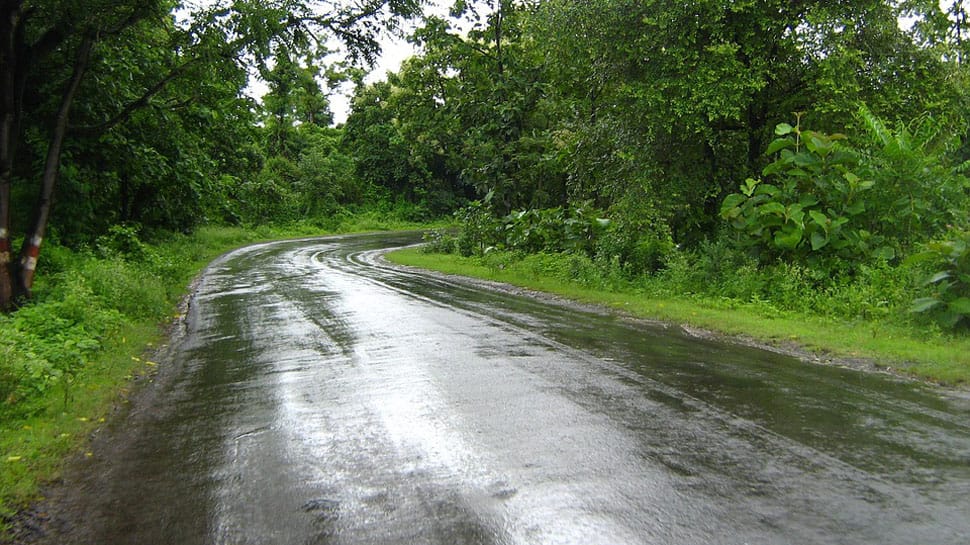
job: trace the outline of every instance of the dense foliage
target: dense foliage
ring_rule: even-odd
[[[695,293],[843,316],[932,321],[948,328],[965,328],[970,320],[967,286],[968,128],[966,46],[963,3],[863,1],[743,2],[708,0],[686,4],[632,0],[455,2],[450,18],[427,17],[410,36],[421,52],[385,80],[364,86],[360,69],[334,56],[332,36],[343,41],[349,58],[374,56],[376,21],[414,13],[414,2],[377,2],[324,14],[304,2],[214,4],[191,13],[168,0],[145,3],[12,2],[4,4],[3,210],[4,306],[9,306],[43,235],[59,243],[43,270],[57,281],[58,260],[123,255],[114,286],[80,273],[59,283],[53,311],[31,305],[4,319],[4,361],[1,397],[12,402],[69,377],[123,316],[158,312],[152,297],[120,298],[155,310],[91,304],[125,288],[125,268],[136,262],[144,280],[173,274],[138,241],[211,223],[249,226],[298,222],[331,227],[351,210],[375,206],[419,221],[454,213],[462,230],[432,234],[432,249],[485,257],[567,254],[571,272],[597,282],[639,282],[647,289]],[[347,125],[334,128],[329,94],[345,81],[358,83]],[[253,70],[268,84],[260,104],[243,93]],[[12,260],[14,232],[24,233],[21,262]]]
[[[839,319],[890,322],[931,334],[965,334],[970,325],[970,91],[968,15],[963,2],[928,0],[698,0],[680,3],[655,0],[455,0],[449,17],[425,17],[409,37],[421,52],[384,80],[364,85],[361,64],[375,59],[380,34],[419,14],[417,0],[320,3],[306,0],[179,2],[175,0],[10,0],[0,3],[0,311],[0,421],[50,411],[53,396],[67,404],[90,363],[131,323],[162,320],[194,259],[185,234],[207,224],[237,226],[254,233],[268,225],[302,225],[309,232],[332,227],[362,209],[418,221],[453,216],[461,229],[430,233],[430,250],[478,257],[491,267],[524,266],[538,276],[553,276],[604,289],[620,288],[657,297],[698,297],[722,306],[752,305],[768,315],[793,310]],[[335,89],[350,82],[357,86],[347,124],[335,127],[330,99]],[[269,87],[259,102],[245,93],[253,75]]]
[[[682,262],[694,263],[706,292],[730,284],[766,285],[790,276],[805,300],[861,288],[873,270],[896,281],[864,306],[890,309],[894,319],[936,316],[945,327],[964,325],[959,275],[939,276],[945,261],[907,259],[959,239],[966,227],[970,188],[966,174],[968,125],[965,16],[961,3],[864,1],[758,2],[701,1],[683,4],[622,0],[519,2],[458,2],[450,20],[431,18],[412,37],[423,51],[385,81],[360,89],[346,127],[358,174],[395,191],[413,192],[430,204],[472,199],[456,216],[463,229],[453,242],[443,233],[434,234],[435,248],[483,255],[487,252],[571,252],[628,278],[669,275]],[[608,226],[584,231],[582,244],[564,244],[580,217],[608,219]],[[788,299],[754,287],[728,297]],[[706,261],[724,261],[744,266],[699,272]],[[936,279],[920,287],[919,276]]]
[[[0,216],[0,309],[8,310],[30,295],[42,242],[51,236],[73,246],[91,242],[115,224],[137,225],[147,230],[188,231],[207,220],[253,222],[281,214],[296,215],[329,210],[333,200],[358,198],[331,179],[348,173],[348,158],[337,152],[333,133],[315,134],[309,127],[327,128],[331,120],[326,97],[320,90],[317,67],[328,61],[328,81],[339,81],[348,70],[339,57],[372,61],[378,50],[378,34],[417,12],[415,0],[376,0],[349,5],[320,6],[307,0],[251,1],[212,1],[182,5],[175,0],[127,1],[13,0],[0,3]],[[270,94],[259,107],[242,92],[255,70],[270,84]],[[22,248],[15,257],[12,242],[19,237]]]

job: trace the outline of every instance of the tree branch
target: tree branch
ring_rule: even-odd
[[[97,125],[71,128],[72,134],[87,137],[94,137],[99,136],[128,120],[134,112],[149,105],[152,98],[160,92],[170,83],[187,72],[189,68],[202,61],[202,57],[196,57],[174,68],[163,78],[150,87],[137,99],[127,105],[113,117]]]

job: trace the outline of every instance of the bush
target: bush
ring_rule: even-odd
[[[765,180],[748,178],[741,186],[741,192],[729,195],[723,201],[720,215],[738,234],[739,244],[754,250],[766,263],[779,257],[823,269],[826,261],[837,258],[859,261],[894,258],[896,252],[883,235],[869,231],[866,221],[866,196],[876,184],[870,179],[863,179],[859,154],[845,143],[846,137],[840,134],[829,135],[801,129],[798,125],[779,124],[776,129],[777,139],[770,144],[766,154],[777,154],[777,159],[763,170]]]
[[[44,405],[36,400],[49,399],[52,389],[61,388],[67,397],[77,377],[102,349],[103,341],[125,322],[152,322],[164,319],[184,286],[193,261],[209,256],[200,245],[183,236],[175,235],[163,246],[153,246],[141,241],[134,228],[123,226],[114,228],[97,240],[95,251],[75,251],[53,244],[45,246],[33,301],[9,315],[0,316],[0,418],[28,416]],[[228,241],[220,241],[209,246],[236,244]],[[212,229],[213,238],[220,233]]]
[[[140,240],[137,227],[129,225],[114,225],[109,228],[108,233],[97,238],[95,245],[100,256],[105,258],[118,257],[135,261],[145,261],[155,256],[154,252]]]
[[[25,306],[12,315],[0,317],[0,352],[4,357],[0,362],[0,416],[24,416],[36,409],[31,402],[56,386],[64,388],[65,402],[76,377],[90,360],[101,349],[103,338],[122,323],[122,314],[116,310],[105,308],[81,276],[66,276],[53,293],[48,294],[46,300]]]
[[[928,315],[947,328],[967,328],[970,324],[970,230],[953,228],[945,240],[935,241],[927,244],[924,251],[912,257],[910,263],[927,265],[932,272],[923,283],[924,288],[929,289],[931,294],[914,301],[910,311]]]
[[[612,222],[602,235],[597,239],[594,253],[598,260],[609,262],[615,262],[628,278],[632,278],[645,274],[655,273],[666,267],[669,258],[676,248],[668,232],[662,233],[632,230],[625,225]]]
[[[440,229],[435,229],[424,234],[423,237],[425,244],[421,249],[422,252],[435,254],[450,254],[455,253],[458,249],[458,242],[456,237],[447,231]]]
[[[960,135],[966,132],[952,122],[925,114],[908,123],[897,123],[891,127],[864,106],[858,111],[858,117],[866,128],[869,137],[863,158],[874,182],[867,218],[871,231],[889,236],[898,249],[906,250],[920,243],[945,234],[950,224],[965,218],[970,192],[970,180],[962,171],[967,167],[954,160],[959,156],[953,152],[962,146]]]
[[[499,243],[502,225],[495,219],[486,205],[480,201],[474,201],[455,213],[455,219],[461,224],[461,230],[457,238],[456,244],[459,254],[466,257],[475,255],[482,256],[487,248]]]
[[[587,207],[536,209],[516,211],[500,218],[495,217],[487,202],[474,201],[455,213],[455,219],[462,226],[455,243],[458,252],[463,256],[482,256],[491,248],[530,253],[582,252],[592,254],[596,241],[610,222],[600,217],[594,209]]]

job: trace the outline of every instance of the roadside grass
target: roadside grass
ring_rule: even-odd
[[[778,346],[797,347],[814,353],[822,358],[848,358],[869,360],[878,367],[887,368],[922,379],[950,385],[970,384],[970,338],[875,320],[842,320],[808,314],[782,311],[760,304],[692,295],[657,297],[627,285],[587,287],[578,281],[567,281],[542,273],[525,261],[507,260],[499,266],[481,258],[429,253],[413,248],[390,252],[386,258],[395,263],[452,274],[491,280],[558,295],[581,302],[608,306],[634,316],[698,328],[732,336],[739,336]]]
[[[342,218],[325,231],[313,223],[248,228],[211,226],[201,228],[191,235],[168,235],[155,244],[143,243],[122,228],[98,248],[79,252],[50,244],[42,255],[34,299],[24,310],[0,318],[0,389],[0,541],[10,532],[10,522],[19,511],[40,498],[42,484],[57,481],[67,459],[83,455],[91,435],[127,403],[128,392],[150,379],[155,366],[149,355],[165,338],[164,328],[177,318],[177,303],[186,293],[190,282],[212,259],[229,250],[249,244],[273,240],[333,234],[428,228],[428,224],[389,219],[373,212]],[[50,331],[32,334],[37,325],[49,324]]]
[[[0,444],[0,517],[6,519],[12,516],[29,501],[37,499],[40,483],[53,481],[59,476],[65,459],[80,453],[90,434],[106,422],[119,403],[125,403],[131,381],[136,376],[148,376],[154,363],[140,357],[146,349],[160,340],[157,325],[140,323],[122,326],[117,332],[118,337],[107,343],[96,360],[89,362],[77,376],[66,396],[63,386],[57,388],[37,404],[34,414],[3,423]]]

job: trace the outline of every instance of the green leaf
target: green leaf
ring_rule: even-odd
[[[737,210],[739,205],[743,203],[746,199],[742,194],[729,194],[722,203],[720,213],[722,217],[727,218],[733,210]]]
[[[966,297],[961,297],[949,302],[948,305],[949,310],[965,316],[970,316],[970,298]]]
[[[873,255],[877,258],[885,261],[889,261],[895,258],[896,254],[895,250],[890,246],[883,246],[877,249],[876,249]]]
[[[960,314],[955,312],[949,311],[943,313],[939,320],[945,327],[950,328],[954,328],[960,321],[964,317]]]
[[[784,136],[790,134],[794,131],[794,127],[787,123],[781,123],[775,126],[775,134],[779,136]]]
[[[942,304],[938,299],[930,297],[925,297],[914,300],[912,305],[908,311],[912,313],[919,313],[927,311],[937,307]]]
[[[936,255],[931,252],[921,252],[916,254],[911,255],[904,260],[903,263],[908,266],[911,265],[915,265],[926,262],[936,260]]]
[[[817,251],[825,247],[829,242],[829,237],[821,231],[814,231],[811,236],[811,243],[813,251]]]
[[[762,176],[770,176],[784,171],[788,166],[788,161],[781,159],[767,165],[762,171]]]
[[[743,194],[750,197],[760,182],[760,180],[749,178],[747,178],[743,184],[741,190]]]
[[[795,155],[793,160],[797,166],[816,169],[821,167],[822,161],[818,156],[812,153],[801,152]]]
[[[803,234],[803,230],[797,226],[779,231],[774,235],[774,240],[776,247],[789,250],[794,250],[802,240]]]
[[[827,216],[821,212],[814,210],[810,210],[809,214],[815,223],[827,231],[829,224],[829,220]]]
[[[769,215],[786,216],[786,209],[781,203],[775,202],[769,202],[760,207],[758,211],[760,216]]]
[[[951,278],[951,273],[948,271],[940,271],[930,277],[924,281],[923,285],[928,285],[938,283],[943,280]]]
[[[781,190],[777,187],[773,185],[769,184],[760,184],[755,191],[755,195],[762,195],[775,196],[779,194]]]
[[[777,139],[771,142],[771,143],[765,151],[765,155],[773,155],[781,150],[790,148],[794,147],[794,143],[791,139],[787,138]]]
[[[823,135],[816,133],[812,133],[805,141],[807,149],[823,157],[827,156],[832,150],[833,146],[833,142],[828,138]]]
[[[851,204],[844,209],[846,213],[853,216],[861,214],[865,211],[865,205],[864,201],[859,200]]]

